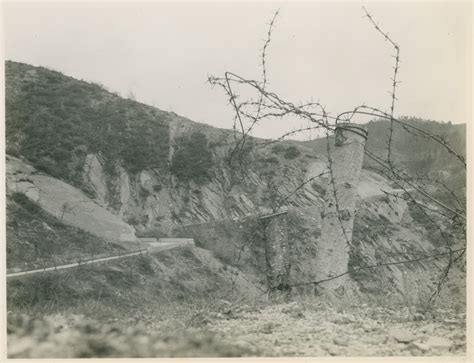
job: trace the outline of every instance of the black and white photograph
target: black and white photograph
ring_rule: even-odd
[[[467,148],[472,118],[472,3],[447,1],[283,1],[238,2],[88,1],[2,1],[2,64],[4,113],[2,155],[2,281],[2,325],[7,359],[114,358],[311,357],[316,361],[334,358],[427,358],[464,362],[473,359],[469,241]]]

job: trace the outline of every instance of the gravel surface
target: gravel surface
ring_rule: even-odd
[[[358,308],[345,311],[305,309],[297,303],[270,306],[258,312],[246,311],[245,307],[224,314],[219,313],[207,324],[211,330],[220,334],[225,340],[232,341],[263,356],[415,356],[464,355],[466,347],[465,334],[465,314],[446,310],[438,310],[435,315],[428,318],[422,314],[412,315],[408,309],[393,310],[382,308]]]
[[[344,309],[291,303],[262,306],[234,305],[226,302],[218,306],[197,309],[184,314],[177,308],[172,315],[144,314],[140,318],[102,322],[75,315],[51,315],[36,320],[20,314],[8,314],[8,354],[10,358],[138,357],[165,357],[310,356],[462,356],[466,354],[466,341],[465,334],[466,314],[447,309],[439,309],[423,314],[407,308],[392,309],[366,306]]]

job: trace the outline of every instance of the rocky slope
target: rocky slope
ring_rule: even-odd
[[[79,189],[65,182],[39,171],[25,161],[8,155],[6,161],[6,176],[7,194],[11,195],[15,193],[23,194],[34,203],[66,224],[74,226],[102,238],[116,242],[136,242],[135,230],[123,221],[120,217],[100,205],[100,200],[96,201]]]
[[[292,248],[292,284],[302,284],[300,290],[315,288],[310,282],[319,279],[312,271],[313,259],[318,252],[322,206],[328,183],[327,160],[321,146],[325,140],[310,143],[284,142],[267,144],[262,140],[250,138],[244,151],[232,157],[233,131],[212,128],[131,100],[124,99],[96,85],[77,80],[47,69],[13,62],[6,62],[7,194],[22,193],[61,221],[115,242],[134,242],[136,235],[160,236],[181,233],[186,237],[195,237],[200,246],[214,251],[221,259],[247,272],[256,284],[264,284],[263,244],[252,216],[270,209],[280,202],[290,210]],[[411,295],[410,290],[417,292],[421,299],[434,288],[446,262],[444,258],[385,268],[381,273],[373,274],[371,270],[357,270],[364,266],[424,256],[463,244],[462,236],[449,228],[447,219],[434,213],[429,219],[396,195],[401,193],[381,175],[364,169],[358,189],[359,201],[350,260],[351,275],[361,291],[388,298],[394,293]],[[410,161],[423,162],[425,156],[411,154]],[[457,276],[463,277],[462,260]],[[456,295],[463,300],[462,287]],[[315,179],[299,188],[301,184],[311,178]],[[427,163],[433,168],[439,164]]]
[[[324,167],[323,161],[309,149],[288,144],[275,149],[271,145],[245,154],[244,172],[238,168],[241,158],[231,166],[227,163],[233,147],[232,131],[216,129],[133,101],[123,99],[97,86],[73,79],[46,69],[13,62],[6,62],[6,94],[7,112],[6,129],[8,154],[23,158],[37,169],[82,190],[94,203],[107,209],[141,232],[156,230],[167,232],[176,224],[202,222],[216,219],[240,217],[271,205],[271,193],[286,194],[294,190],[298,184]],[[310,206],[321,199],[318,193],[308,184],[289,202],[295,206]],[[268,189],[269,184],[277,187],[278,191]],[[248,144],[259,142],[250,139]]]

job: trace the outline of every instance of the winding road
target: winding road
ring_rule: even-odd
[[[127,253],[105,257],[80,261],[73,263],[56,266],[42,268],[40,269],[29,270],[11,273],[7,273],[6,277],[9,278],[18,277],[51,271],[73,268],[85,265],[108,261],[140,255],[146,253],[154,253],[165,250],[188,246],[195,246],[193,238],[167,238],[165,239],[161,239],[155,242],[150,242],[142,243],[144,248]]]

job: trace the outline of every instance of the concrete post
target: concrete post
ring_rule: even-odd
[[[330,145],[330,152],[332,175],[329,180],[325,196],[325,205],[322,217],[321,237],[318,243],[318,247],[315,267],[317,275],[317,281],[344,273],[348,270],[349,250],[352,236],[358,185],[364,154],[364,149],[367,138],[367,132],[364,126],[350,123],[339,123],[336,128],[334,145]],[[333,289],[342,289],[348,275],[321,284],[322,287]]]
[[[261,217],[265,227],[265,248],[267,267],[267,278],[270,296],[282,295],[289,293],[290,289],[289,284],[289,277],[291,265],[290,262],[290,250],[288,242],[287,211],[276,213]]]

